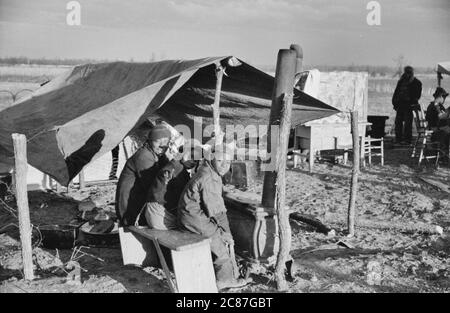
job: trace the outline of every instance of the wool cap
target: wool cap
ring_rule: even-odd
[[[159,139],[166,138],[170,139],[171,137],[171,133],[169,129],[163,125],[159,124],[158,124],[150,131],[148,137],[149,141],[155,141]]]

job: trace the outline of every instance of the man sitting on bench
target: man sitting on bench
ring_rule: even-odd
[[[234,254],[234,242],[231,233],[222,194],[222,190],[223,186],[221,177],[229,171],[231,162],[227,158],[225,153],[219,148],[215,152],[212,160],[205,160],[198,170],[188,183],[181,195],[178,207],[178,222],[181,229],[205,236],[211,238],[211,249],[218,290],[219,289],[244,286],[247,282],[239,277],[239,273]]]

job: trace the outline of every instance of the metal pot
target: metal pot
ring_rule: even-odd
[[[114,229],[108,233],[102,233],[92,232],[89,230],[93,227],[87,222],[80,226],[80,235],[78,240],[79,244],[95,247],[118,247],[120,242],[119,239],[118,225],[116,221]]]

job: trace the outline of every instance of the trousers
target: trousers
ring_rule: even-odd
[[[411,142],[412,136],[413,113],[411,108],[399,108],[396,115],[395,122],[395,131],[396,141],[398,142],[402,141]]]
[[[155,202],[150,202],[145,205],[144,212],[145,218],[149,228],[161,230],[173,230],[177,228],[177,221],[176,216],[159,203]]]
[[[216,276],[216,281],[230,281],[239,277],[239,273],[236,273],[236,270],[234,266],[230,249],[234,249],[234,246],[227,243],[222,236],[221,232],[217,231],[211,238],[211,249],[213,260],[213,264]]]

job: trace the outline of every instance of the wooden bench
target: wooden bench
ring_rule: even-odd
[[[119,227],[119,234],[123,261],[124,265],[153,266],[162,267],[172,292],[189,293],[216,293],[217,289],[210,247],[210,239],[199,235],[181,231],[171,230],[170,231],[150,229],[146,227]],[[172,280],[170,270],[173,270],[175,277],[175,281]]]

